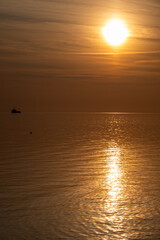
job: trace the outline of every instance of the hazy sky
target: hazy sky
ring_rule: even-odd
[[[0,0],[0,107],[1,111],[9,111],[14,106],[24,111],[135,111],[160,112],[160,0],[57,0]],[[126,24],[130,32],[130,36],[124,44],[119,47],[111,47],[105,40],[102,34],[102,29],[106,24],[108,20],[115,17],[123,20]]]

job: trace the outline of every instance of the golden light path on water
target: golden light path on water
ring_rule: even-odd
[[[120,203],[123,198],[123,186],[122,182],[123,174],[121,162],[121,151],[120,149],[115,142],[111,142],[108,149],[106,151],[105,149],[106,155],[106,172],[104,182],[108,191],[107,197],[105,201],[104,207],[104,211],[108,213],[106,219],[109,222],[114,226],[114,230],[117,232],[122,232],[123,230],[123,223],[124,217],[122,213],[120,211]],[[125,233],[122,239],[126,239]]]

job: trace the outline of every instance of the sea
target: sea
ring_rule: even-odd
[[[25,113],[20,114],[0,113],[0,221],[0,240],[118,240],[160,240],[160,114],[126,113]]]

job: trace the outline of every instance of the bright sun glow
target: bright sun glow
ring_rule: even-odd
[[[103,34],[106,40],[110,45],[114,46],[118,46],[125,42],[126,38],[129,36],[129,32],[124,23],[119,19],[111,19],[103,29]]]

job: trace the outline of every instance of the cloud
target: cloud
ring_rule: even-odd
[[[132,37],[137,40],[147,41],[160,42],[160,38],[154,38],[144,37],[146,38],[142,37]]]
[[[13,14],[8,12],[4,13],[0,12],[0,18],[1,20],[10,21],[19,21],[35,23],[44,23],[46,22],[51,23],[70,24],[76,24],[71,21],[67,20],[55,19],[46,18],[42,17],[35,17],[27,15],[26,16],[21,14]]]
[[[85,56],[89,55],[88,56],[92,55],[95,56],[93,55],[98,56],[117,55],[134,55],[141,54],[139,55],[145,54],[143,55],[148,54],[160,54],[160,50],[156,50],[158,51],[141,51],[125,52],[126,51],[120,52],[106,52],[102,53],[96,52],[98,53],[94,52],[91,52],[87,53],[89,52],[74,53],[72,54],[75,55],[87,55]]]

